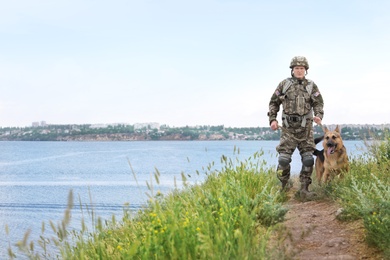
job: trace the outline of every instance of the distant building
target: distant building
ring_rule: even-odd
[[[159,123],[151,122],[153,123],[138,123],[134,124],[134,130],[141,129],[145,129],[143,128],[150,129],[159,129]]]
[[[93,124],[89,127],[93,129],[102,128],[106,128],[109,126],[106,124]]]
[[[39,122],[32,122],[32,127],[40,127],[38,126],[46,127],[47,125],[46,121],[43,121]]]

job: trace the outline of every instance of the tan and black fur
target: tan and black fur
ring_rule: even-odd
[[[315,163],[316,174],[319,184],[321,184],[322,180],[327,183],[336,176],[340,176],[341,173],[349,172],[349,164],[347,152],[340,134],[339,126],[337,126],[335,130],[331,131],[324,127],[324,133],[325,131],[324,137],[316,138],[315,143],[317,144],[323,138],[322,144],[324,149],[320,151],[316,150],[313,154],[317,156]]]

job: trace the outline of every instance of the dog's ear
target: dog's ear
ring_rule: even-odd
[[[337,125],[335,131],[338,133],[340,133],[339,125]]]
[[[329,131],[326,126],[323,126],[322,128],[325,134],[326,133]]]

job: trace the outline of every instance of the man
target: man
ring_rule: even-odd
[[[301,199],[309,199],[316,194],[310,192],[308,188],[312,181],[311,176],[313,169],[314,162],[313,153],[315,149],[315,145],[313,135],[313,121],[320,125],[324,114],[323,108],[324,102],[317,86],[313,81],[305,78],[309,65],[307,59],[302,56],[297,56],[292,58],[290,65],[291,73],[292,77],[284,80],[279,84],[271,98],[269,105],[269,110],[268,115],[271,129],[276,131],[279,127],[277,119],[277,114],[281,105],[283,106],[282,117],[282,130],[280,142],[276,149],[279,154],[278,161],[278,177],[282,184],[282,190],[285,190],[290,176],[290,168],[291,156],[297,147],[301,155],[302,167],[299,177],[301,185],[300,192]]]

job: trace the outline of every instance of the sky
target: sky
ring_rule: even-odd
[[[267,114],[269,101],[279,82],[290,76],[289,64],[293,56],[306,56],[310,66],[307,77],[317,84],[325,102],[323,124],[390,124],[390,14],[390,0],[377,0],[259,1],[243,0],[180,0],[109,1],[95,0],[26,0],[10,1],[0,0],[0,127],[25,127],[44,120],[48,124],[96,124],[156,122],[174,127],[202,125],[223,125],[227,127],[269,127]]]

